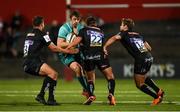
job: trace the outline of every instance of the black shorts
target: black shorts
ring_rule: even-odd
[[[37,58],[38,59],[25,59],[23,64],[23,68],[26,73],[33,75],[39,76],[39,72],[41,67],[44,62],[44,61],[41,60]]]
[[[141,59],[137,59],[135,60],[134,69],[134,73],[136,74],[145,75],[150,69],[153,62],[153,57],[148,57]]]
[[[84,70],[86,71],[90,71],[94,70],[97,65],[98,69],[102,71],[107,68],[111,66],[110,65],[108,58],[104,58],[100,60],[85,60],[84,63]]]

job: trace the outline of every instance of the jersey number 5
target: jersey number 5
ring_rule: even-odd
[[[24,46],[24,57],[28,55],[29,47],[31,45],[33,45],[33,41],[29,40],[26,40]]]

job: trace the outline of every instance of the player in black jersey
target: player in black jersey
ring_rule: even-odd
[[[115,105],[116,104],[114,95],[115,83],[114,77],[111,66],[110,66],[108,58],[105,55],[103,51],[104,38],[104,34],[100,28],[98,28],[96,19],[93,17],[91,16],[86,19],[86,21],[87,27],[84,28],[80,30],[80,31],[77,38],[74,39],[72,43],[71,42],[67,48],[70,48],[75,46],[79,44],[80,42],[80,50],[83,54],[84,58],[84,70],[86,71],[88,78],[88,89],[90,96],[84,103],[84,104],[89,105],[95,100],[94,90],[95,72],[95,67],[97,66],[99,70],[103,73],[106,78],[108,82],[108,87],[109,93],[108,97],[110,106],[111,105]]]
[[[40,52],[43,47],[46,46],[52,51],[55,52],[63,52],[73,54],[78,52],[78,50],[67,50],[60,48],[53,44],[47,34],[43,32],[44,26],[44,21],[43,17],[37,16],[33,18],[33,29],[31,32],[27,33],[27,35],[25,39],[24,48],[24,57],[23,67],[25,72],[33,75],[40,76],[45,76],[45,78],[40,92],[35,99],[41,103],[49,105],[58,105],[58,104],[54,98],[54,91],[57,81],[58,73],[52,68],[43,60],[41,58],[41,54]],[[49,87],[49,96],[47,102],[46,102],[44,98],[45,92]]]
[[[152,79],[150,77],[146,76],[146,74],[150,69],[151,65],[153,62],[153,58],[150,52],[151,50],[151,48],[149,44],[144,40],[143,36],[139,35],[138,33],[132,32],[133,26],[134,28],[134,23],[132,19],[127,19],[123,18],[121,21],[120,31],[121,32],[116,35],[112,37],[105,43],[104,47],[104,51],[107,55],[107,47],[109,46],[116,41],[119,40],[129,53],[135,59],[134,66],[134,78],[137,88],[138,88],[145,93],[153,97],[154,99],[152,105],[156,105],[160,103],[162,101],[164,92],[163,91],[163,90],[156,86],[156,85]],[[155,92],[155,93],[151,90],[153,89]]]

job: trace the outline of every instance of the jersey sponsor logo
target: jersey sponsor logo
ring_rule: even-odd
[[[102,46],[103,43],[102,42],[103,37],[104,39],[104,34],[100,32],[89,30],[87,30],[87,35],[90,35],[90,45],[91,47]]]
[[[91,56],[87,55],[85,58],[89,60],[93,60],[92,59],[96,60],[100,60],[101,56],[102,55],[97,55]]]
[[[44,38],[46,42],[50,42],[51,40],[49,36],[50,35],[46,35],[42,37]]]

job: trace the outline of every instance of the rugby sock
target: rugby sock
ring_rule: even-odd
[[[87,88],[88,86],[89,95],[92,96],[94,95],[94,88],[95,90],[94,86],[94,82],[92,81],[88,81],[88,85]]]
[[[85,76],[81,76],[77,77],[80,83],[83,88],[83,90],[87,90],[87,80]]]
[[[113,96],[114,94],[115,84],[115,80],[113,79],[109,79],[108,82],[108,86],[109,94],[110,92]]]
[[[149,86],[157,93],[159,92],[159,89],[151,78],[147,77],[145,80],[145,83]]]
[[[39,94],[40,96],[44,97],[45,93],[45,92],[49,87],[50,85],[48,77],[46,77],[43,82],[43,84],[41,88],[41,90]]]
[[[147,87],[149,86],[143,85],[140,87],[140,90],[147,94],[151,96],[155,99],[159,97]]]
[[[50,83],[49,90],[49,96],[48,100],[54,100],[54,93],[57,82],[57,81],[50,78],[49,79]]]

